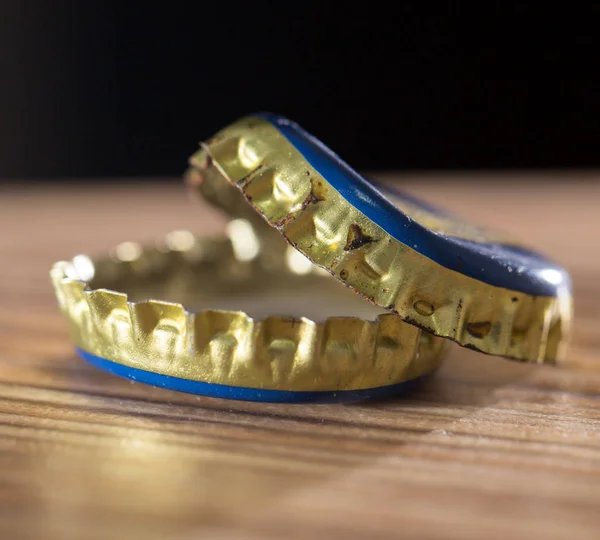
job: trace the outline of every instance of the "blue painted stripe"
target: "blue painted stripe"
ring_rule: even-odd
[[[385,197],[385,187],[374,185],[355,171],[320,141],[286,118],[270,113],[260,113],[256,115],[268,121],[279,130],[304,157],[348,202],[399,241],[445,267],[488,284],[513,290],[535,296],[557,296],[559,288],[570,287],[570,278],[565,270],[540,255],[520,247],[489,243],[480,243],[436,233],[411,219]]]
[[[291,391],[269,390],[222,385],[179,378],[130,367],[92,354],[76,347],[77,353],[86,361],[97,368],[115,375],[154,386],[182,392],[220,398],[250,401],[289,403],[319,403],[352,402],[388,398],[402,394],[412,389],[423,377],[392,385],[368,389],[337,391]]]

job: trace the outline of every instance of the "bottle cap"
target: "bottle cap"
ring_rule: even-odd
[[[570,277],[564,269],[537,253],[496,233],[472,225],[401,193],[394,187],[367,179],[359,174],[316,138],[288,119],[267,112],[243,118],[225,128],[201,145],[201,150],[192,157],[188,179],[207,199],[231,214],[255,223],[261,217],[303,255],[370,302],[435,335],[452,340],[465,347],[522,361],[554,364],[563,357],[570,334],[572,303]],[[241,195],[228,190],[224,180],[235,187]]]
[[[142,246],[133,242],[123,242],[111,253],[94,259],[84,255],[54,265],[50,273],[60,307],[67,319],[78,353],[94,366],[123,377],[169,389],[218,397],[259,401],[296,402],[356,401],[395,395],[411,387],[414,382],[438,368],[446,343],[386,312],[377,316],[372,307],[338,284],[330,276],[298,259],[294,249],[264,251],[241,221],[230,222],[229,236],[197,237],[188,231],[175,231],[154,245]],[[285,315],[289,305],[280,301],[290,296],[319,298],[352,316],[333,316],[316,319]],[[282,312],[257,315],[236,310],[243,298],[254,294],[259,300],[269,292],[280,296],[279,307],[275,301],[262,308]],[[216,309],[227,300],[234,309]]]

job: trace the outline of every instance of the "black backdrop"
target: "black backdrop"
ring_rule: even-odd
[[[600,11],[594,7],[576,14],[571,6],[562,4],[552,13],[548,3],[448,3],[398,2],[394,3],[280,2],[118,2],[87,0],[2,0],[0,6],[0,178],[47,178],[140,175],[178,175],[198,141],[244,113],[267,109],[290,117],[318,136],[356,167],[374,169],[504,168],[591,167],[600,165],[600,87],[598,35]]]

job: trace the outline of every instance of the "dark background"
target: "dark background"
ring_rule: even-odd
[[[561,4],[553,12],[547,3],[477,3],[368,2],[359,4],[295,2],[257,3],[61,1],[3,0],[0,4],[0,178],[180,175],[197,142],[243,114],[265,109],[287,115],[318,136],[355,167],[373,169],[524,168],[586,168],[600,166],[600,88],[598,35],[600,12],[596,7],[578,12],[569,4]]]

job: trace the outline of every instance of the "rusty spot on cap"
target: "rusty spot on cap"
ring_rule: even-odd
[[[343,251],[349,251],[357,249],[361,247],[366,244],[371,243],[375,241],[372,237],[364,233],[360,226],[357,224],[351,224],[348,230],[347,241]]]

